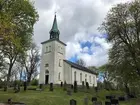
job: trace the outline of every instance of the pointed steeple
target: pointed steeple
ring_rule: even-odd
[[[50,31],[50,39],[59,39],[59,35],[60,33],[58,29],[57,23],[56,14],[55,15],[52,28]]]

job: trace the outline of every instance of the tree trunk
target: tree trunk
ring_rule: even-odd
[[[8,89],[10,79],[12,67],[13,65],[14,64],[10,63],[8,72],[7,77],[6,86],[5,87],[5,91],[7,91],[7,87]]]
[[[26,74],[28,75],[27,80],[27,84],[28,86],[31,81],[31,74],[30,73]]]
[[[126,93],[129,97],[130,94],[130,90],[127,83],[125,83],[125,87]]]

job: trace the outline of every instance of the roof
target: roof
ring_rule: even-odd
[[[57,39],[51,39],[46,41],[45,41],[40,44],[42,44],[47,43],[53,41],[57,41],[66,46],[66,44],[61,41]]]
[[[50,34],[52,32],[60,34],[59,30],[58,29],[57,22],[56,15],[55,15],[52,28],[50,31]]]
[[[72,62],[67,60],[63,60],[70,65],[72,66],[70,67],[73,67],[85,72],[86,72],[97,75],[99,74],[97,73],[96,72],[85,67]]]

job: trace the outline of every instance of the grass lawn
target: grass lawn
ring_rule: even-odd
[[[53,92],[51,92],[50,93],[49,88],[45,88],[45,90],[40,92],[40,91],[27,90],[25,93],[22,88],[20,93],[13,93],[15,92],[11,89],[10,89],[6,92],[5,92],[2,90],[0,90],[0,102],[7,102],[8,97],[9,98],[12,98],[13,101],[16,101],[26,103],[26,105],[70,105],[69,102],[70,99],[76,99],[77,101],[77,105],[84,105],[83,103],[84,97],[88,97],[90,99],[89,101],[89,105],[92,105],[91,101],[90,101],[92,96],[95,96],[95,91],[94,93],[93,89],[87,90],[90,92],[86,93],[84,92],[72,93],[72,96],[68,96],[66,93],[66,91],[63,91],[63,88],[57,87],[55,87]],[[114,94],[123,94],[122,92],[110,91],[109,92],[104,90],[98,93],[98,100],[101,100],[104,104],[105,99],[105,95]],[[121,103],[119,104],[121,105],[140,105],[140,104],[136,104],[139,99],[134,99],[127,102]]]

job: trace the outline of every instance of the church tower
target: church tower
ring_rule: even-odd
[[[50,33],[50,39],[41,43],[42,45],[42,49],[41,62],[40,69],[39,84],[47,84],[51,83],[56,84],[61,84],[59,83],[64,82],[64,72],[63,61],[65,58],[65,48],[66,44],[59,40],[60,31],[59,30],[57,24],[57,20],[56,15],[55,15],[52,28],[51,29],[49,33]]]

